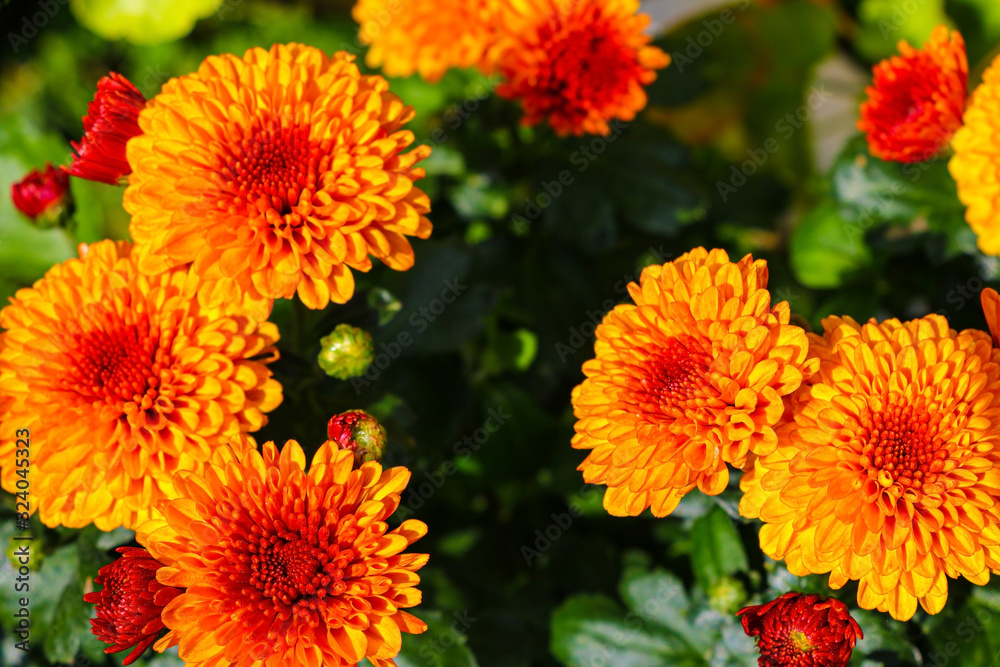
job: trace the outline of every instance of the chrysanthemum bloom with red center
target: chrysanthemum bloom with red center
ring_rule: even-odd
[[[104,652],[110,654],[133,649],[121,664],[128,666],[136,661],[156,640],[165,627],[161,619],[162,608],[183,591],[177,588],[166,586],[157,581],[156,573],[163,565],[152,558],[144,548],[120,547],[116,550],[122,555],[115,561],[101,569],[94,582],[103,589],[83,595],[85,601],[96,605],[96,618],[91,619],[93,633],[102,641],[111,645]]]
[[[362,76],[350,55],[340,51],[331,58],[314,48],[295,44],[251,49],[241,58],[231,55],[209,57],[194,74],[169,81],[138,118],[144,134],[128,144],[128,157],[134,168],[123,202],[132,215],[131,232],[141,256],[140,269],[153,275],[189,261],[204,284],[198,299],[207,306],[242,302],[254,316],[264,319],[274,299],[298,295],[310,309],[348,301],[354,292],[352,269],[370,271],[372,254],[397,271],[411,268],[415,257],[406,236],[429,237],[429,198],[413,185],[425,172],[413,165],[430,154],[427,145],[403,154],[415,137],[401,127],[415,116],[378,76]]]
[[[949,163],[949,170],[956,182],[959,198],[966,207],[966,220],[977,235],[977,242],[980,250],[989,255],[1000,255],[1000,180],[997,176],[996,166],[1000,160],[1000,55],[984,72],[982,82],[973,93],[963,118],[963,125],[954,136],[952,143],[954,154]]]
[[[846,667],[858,639],[863,638],[862,630],[842,602],[835,599],[824,599],[817,595],[789,592],[765,604],[746,607],[738,612],[746,635],[757,638],[757,648],[760,653],[758,667]]]
[[[586,380],[573,390],[572,401],[577,422],[572,447],[592,450],[580,466],[586,482],[608,485],[603,505],[613,516],[638,515],[649,506],[656,517],[670,514],[683,496],[695,486],[711,496],[722,492],[729,482],[728,464],[743,468],[749,453],[763,454],[773,451],[778,441],[774,429],[784,413],[782,398],[798,388],[804,377],[813,373],[817,363],[807,361],[808,341],[803,329],[789,324],[790,310],[787,301],[771,307],[766,263],[748,256],[733,264],[725,251],[698,248],[670,263],[645,268],[638,283],[627,286],[635,303],[616,306],[596,329],[595,358],[582,365]]]
[[[67,195],[69,188],[68,174],[48,163],[43,170],[34,169],[20,181],[12,184],[11,189],[11,198],[16,208],[30,218],[35,219],[43,215],[48,216],[57,216],[67,201]]]
[[[204,468],[212,452],[233,433],[255,431],[267,422],[264,414],[280,404],[283,392],[266,365],[276,358],[277,327],[270,323],[258,323],[241,314],[200,307],[192,295],[199,285],[198,278],[182,267],[152,277],[140,273],[128,243],[105,241],[80,248],[81,257],[57,265],[31,288],[19,290],[0,315],[0,402],[0,480],[4,489],[15,492],[15,429],[30,429],[32,510],[38,508],[44,524],[82,527],[92,522],[105,531],[121,526],[131,528],[151,515],[155,501],[172,496],[172,476],[178,471]]]
[[[112,72],[98,82],[96,95],[88,108],[88,115],[83,118],[84,135],[80,142],[70,142],[76,152],[69,167],[61,167],[72,175],[81,178],[112,184],[116,184],[132,171],[126,156],[126,146],[128,141],[141,133],[137,119],[146,102],[145,97],[122,75]]]
[[[901,55],[880,62],[874,69],[874,85],[866,88],[867,101],[862,104],[858,128],[866,134],[870,152],[881,159],[908,163],[927,160],[937,155],[961,126],[967,91],[968,69],[964,41],[958,32],[950,33],[945,26],[937,26],[923,49],[915,49],[903,40],[898,46]]]
[[[631,121],[647,102],[644,87],[656,79],[656,70],[667,66],[671,58],[661,50],[649,44],[651,38],[644,33],[650,17],[638,13],[639,0],[513,0],[502,13],[502,34],[495,48],[498,72],[506,79],[497,89],[498,94],[508,99],[521,101],[524,111],[523,124],[532,125],[546,118],[558,135],[609,134],[611,120]]]
[[[1000,567],[1000,373],[1000,354],[983,331],[954,332],[943,317],[932,315],[903,324],[896,320],[860,325],[849,318],[827,317],[824,336],[811,335],[810,356],[820,361],[820,369],[789,402],[792,421],[780,429],[777,450],[759,458],[741,480],[741,515],[765,522],[760,532],[761,549],[772,558],[785,560],[792,574],[830,573],[830,585],[838,589],[851,580],[859,580],[858,603],[862,608],[886,611],[899,621],[912,618],[918,603],[931,615],[940,611],[947,600],[947,577],[963,577],[982,586]]]
[[[178,644],[180,657],[188,666],[353,666],[366,657],[377,667],[391,666],[401,647],[401,632],[422,633],[427,625],[406,611],[421,601],[417,571],[429,557],[403,551],[427,532],[424,523],[409,519],[391,531],[386,522],[396,509],[411,473],[403,467],[384,470],[374,461],[353,469],[354,455],[329,441],[321,445],[307,473],[303,448],[290,440],[279,453],[273,442],[264,443],[262,455],[248,442],[216,450],[212,465],[202,473],[178,473],[176,483],[180,498],[159,503],[163,518],[151,520],[138,528],[137,538],[165,566],[157,575],[160,583],[187,589],[167,606],[162,617],[170,632],[154,646],[159,651]]]
[[[449,69],[475,67],[488,74],[493,67],[488,53],[495,42],[499,4],[497,0],[410,0],[401,3],[396,0],[358,0],[353,10],[353,17],[360,25],[358,35],[362,43],[370,45],[365,61],[372,68],[380,67],[387,76],[404,77],[416,73],[429,82],[438,82]]]

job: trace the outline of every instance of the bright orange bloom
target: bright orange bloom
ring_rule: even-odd
[[[915,49],[903,40],[898,46],[901,55],[882,61],[874,67],[874,85],[865,89],[869,99],[862,105],[858,128],[866,134],[871,154],[884,160],[903,162],[917,162],[931,159],[945,147],[962,124],[962,116],[966,101],[968,70],[964,41],[959,33],[953,32],[950,37],[946,26],[937,26],[922,50]]]
[[[657,517],[671,513],[684,495],[696,486],[712,496],[725,489],[730,478],[727,463],[743,468],[749,453],[767,454],[778,444],[775,429],[784,412],[782,397],[794,391],[815,370],[816,362],[807,362],[808,342],[804,330],[789,324],[790,310],[787,301],[771,307],[766,263],[748,256],[733,264],[725,251],[698,248],[668,264],[644,268],[639,284],[629,283],[628,290],[636,304],[618,305],[596,329],[595,358],[582,365],[587,379],[573,390],[572,401],[577,422],[572,447],[593,450],[579,467],[588,483],[607,484],[604,506],[612,515],[637,515],[649,506]]]
[[[160,583],[187,589],[164,609],[162,620],[171,631],[154,646],[159,652],[179,643],[179,655],[189,667],[260,666],[298,665],[302,667],[353,666],[366,656],[375,667],[391,666],[401,647],[401,632],[422,633],[427,625],[404,610],[418,604],[421,598],[416,571],[425,564],[429,556],[402,552],[427,532],[424,523],[410,519],[391,531],[386,522],[397,507],[411,473],[403,467],[384,470],[374,461],[352,471],[353,453],[326,441],[315,455],[308,473],[304,452],[296,441],[288,441],[280,453],[272,442],[264,443],[263,456],[246,441],[216,450],[212,466],[201,473],[179,473],[176,483],[180,498],[159,504],[163,517],[141,525],[136,536],[165,567],[157,573]]]
[[[966,220],[978,236],[977,242],[980,250],[989,255],[1000,255],[1000,182],[996,175],[996,165],[1000,159],[1000,56],[997,56],[983,74],[982,82],[973,93],[963,119],[963,126],[955,135],[951,145],[955,153],[949,163],[949,170],[957,184],[959,198],[966,207]]]
[[[863,608],[887,611],[899,621],[912,618],[918,603],[930,614],[940,612],[947,598],[947,577],[962,576],[981,586],[1000,565],[1000,350],[994,350],[987,333],[971,330],[955,333],[942,316],[931,315],[904,324],[895,319],[861,325],[849,318],[830,317],[824,320],[825,335],[811,335],[810,357],[820,361],[820,370],[789,401],[793,420],[779,430],[778,449],[759,458],[741,480],[740,514],[766,522],[759,533],[762,550],[774,559],[784,559],[792,574],[830,573],[830,586],[838,589],[850,580],[859,580],[858,603]]]
[[[106,241],[80,248],[80,257],[55,266],[31,288],[20,290],[0,315],[0,396],[0,479],[5,490],[15,492],[15,430],[30,430],[32,511],[37,508],[46,526],[82,527],[92,522],[105,531],[121,526],[131,528],[151,515],[155,502],[173,495],[172,476],[179,470],[200,470],[228,434],[258,430],[267,422],[265,415],[282,401],[282,388],[265,365],[276,358],[277,327],[218,309],[201,308],[192,297],[200,282],[183,267],[151,277],[139,272],[129,243]]]
[[[413,133],[402,128],[414,115],[379,76],[362,76],[350,55],[341,52],[328,57],[315,48],[293,44],[251,49],[241,58],[231,55],[208,57],[196,73],[169,81],[138,118],[144,134],[128,144],[128,157],[134,168],[124,199],[143,272],[156,274],[188,261],[204,284],[198,299],[208,307],[243,302],[254,317],[265,318],[274,299],[298,295],[310,309],[347,301],[355,291],[351,269],[370,271],[372,254],[397,271],[411,268],[415,257],[406,236],[429,237],[429,198],[412,184],[425,173],[413,165],[429,155],[429,146],[402,153],[413,141]]]
[[[511,0],[503,13],[503,34],[496,49],[498,69],[506,81],[497,88],[498,94],[508,99],[521,100],[524,110],[523,124],[532,125],[546,118],[558,134],[609,134],[609,120],[631,121],[646,104],[647,98],[643,87],[656,79],[655,71],[670,64],[669,56],[649,43],[651,38],[644,33],[650,17],[638,13],[639,0]]]
[[[381,67],[386,76],[403,77],[417,73],[428,82],[437,82],[451,68],[479,67],[486,74],[493,68],[488,53],[496,38],[498,0],[379,0],[359,0],[351,13],[360,26],[358,35],[362,43],[370,45],[365,61],[372,68]]]

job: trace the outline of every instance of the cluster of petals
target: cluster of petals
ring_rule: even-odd
[[[577,422],[572,447],[592,450],[580,466],[586,482],[607,485],[603,506],[613,515],[637,515],[649,506],[656,517],[670,514],[684,495],[695,487],[710,495],[720,494],[730,482],[728,464],[743,468],[750,453],[765,455],[777,447],[776,427],[784,414],[783,397],[794,391],[815,369],[817,362],[807,360],[808,340],[803,329],[789,324],[790,310],[786,301],[771,307],[766,263],[748,256],[734,264],[724,251],[698,248],[667,264],[646,267],[638,283],[627,286],[634,303],[618,305],[596,329],[595,358],[582,365],[586,380],[573,390],[572,401]]]
[[[312,47],[294,44],[250,49],[242,58],[232,55],[210,56],[195,73],[169,81],[138,117],[142,134],[128,143],[127,154],[133,169],[124,198],[125,209],[132,215],[131,232],[141,256],[140,270],[155,275],[190,262],[204,284],[197,297],[207,307],[239,302],[253,317],[266,318],[274,299],[297,296],[310,308],[321,309],[331,302],[344,303],[354,294],[353,270],[369,271],[373,255],[395,270],[411,268],[415,254],[406,237],[429,237],[429,198],[413,184],[425,174],[415,164],[430,154],[426,145],[404,153],[415,137],[402,127],[415,116],[412,108],[404,105],[380,76],[361,75],[351,55],[341,51],[331,57]]]
[[[997,166],[1000,162],[1000,55],[983,73],[982,82],[974,91],[965,112],[962,126],[952,140],[953,155],[949,163],[949,170],[957,185],[958,197],[966,207],[966,220],[976,234],[979,250],[990,255],[1000,255],[1000,180]]]
[[[451,67],[477,67],[482,73],[499,75],[498,95],[522,103],[524,124],[533,125],[545,119],[559,135],[610,134],[613,120],[629,122],[648,102],[644,87],[656,79],[656,71],[669,65],[670,57],[654,45],[646,32],[650,19],[640,12],[640,0],[475,0],[471,2],[422,0],[399,3],[392,0],[359,0],[353,9],[362,42],[370,45],[367,64],[380,67],[389,76],[406,76],[418,71],[428,81],[436,81]]]
[[[201,307],[193,297],[201,280],[183,266],[151,277],[138,270],[135,254],[127,242],[104,241],[80,248],[80,257],[55,266],[30,288],[20,289],[0,314],[0,446],[0,480],[5,490],[16,491],[15,428],[31,432],[31,503],[47,526],[81,527],[93,522],[103,530],[133,526],[152,515],[154,502],[172,496],[175,472],[204,468],[213,450],[233,433],[256,431],[266,423],[266,414],[281,402],[282,390],[266,365],[277,358],[277,326],[252,320],[241,313]]]
[[[95,97],[88,107],[88,114],[83,119],[84,135],[80,142],[71,142],[75,153],[70,166],[62,169],[77,177],[115,185],[132,171],[126,156],[127,142],[141,132],[137,119],[146,102],[145,98],[128,79],[118,73],[112,72],[98,81]]]
[[[847,667],[858,638],[863,638],[863,632],[842,602],[812,594],[789,592],[767,603],[744,608],[738,611],[745,633],[757,639],[758,667]]]
[[[650,20],[647,15],[638,13],[639,0],[512,0],[499,20],[503,28],[496,49],[497,69],[503,80],[497,91],[500,96],[521,101],[524,110],[523,123],[532,126],[545,118],[559,135],[607,134],[611,132],[610,121],[631,121],[648,102],[644,87],[656,79],[656,71],[669,65],[670,57],[660,49],[650,44],[651,38],[644,32]]]
[[[968,67],[963,38],[956,31],[950,34],[946,26],[938,26],[922,49],[915,49],[903,40],[899,44],[900,55],[882,61],[874,67],[874,84],[866,89],[867,99],[862,105],[858,128],[866,134],[870,152],[881,159],[902,162],[917,162],[931,159],[944,149],[961,126],[967,93]]]
[[[270,441],[258,452],[247,437],[215,451],[211,466],[199,473],[185,472],[177,475],[178,498],[159,503],[161,517],[140,525],[136,537],[164,567],[156,573],[160,583],[184,590],[163,609],[162,619],[169,631],[153,648],[160,651],[177,644],[180,658],[191,667],[300,665],[306,667],[355,665],[365,657],[376,667],[392,666],[401,646],[401,632],[421,633],[427,626],[405,610],[420,602],[418,569],[426,563],[427,555],[404,553],[405,549],[427,532],[424,523],[409,519],[390,531],[387,521],[396,509],[411,473],[404,468],[385,469],[373,461],[354,468],[354,453],[328,441],[318,449],[307,472],[304,452],[296,441],[288,441],[280,452]]]
[[[162,585],[155,576],[162,564],[152,558],[144,548],[120,547],[116,551],[122,555],[116,560],[100,569],[94,583],[102,589],[84,595],[84,601],[96,605],[96,618],[91,619],[93,633],[100,639],[110,645],[104,651],[110,654],[132,649],[122,662],[126,666],[132,664],[154,643],[165,628],[161,619],[162,609],[182,591],[173,587]]]
[[[417,73],[424,79],[433,83],[439,81],[449,69],[476,67],[487,74],[491,69],[490,51],[496,40],[497,18],[504,3],[500,0],[410,0],[404,3],[397,0],[358,0],[351,13],[359,25],[358,38],[369,47],[365,61],[370,67],[379,68],[389,77],[405,77]]]
[[[789,399],[789,421],[779,429],[779,444],[773,452],[758,457],[741,479],[741,515],[762,520],[760,548],[773,559],[784,559],[792,574],[828,573],[833,589],[857,580],[859,606],[886,612],[898,620],[909,620],[919,605],[932,614],[940,611],[947,600],[948,578],[961,576],[982,586],[1000,566],[1000,355],[989,335],[973,330],[954,332],[943,317],[932,315],[905,323],[894,319],[861,325],[847,317],[824,319],[825,335],[811,334],[810,356],[819,362],[819,370]],[[995,312],[996,292],[983,293]]]

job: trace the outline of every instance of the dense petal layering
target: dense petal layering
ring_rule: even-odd
[[[923,49],[915,49],[902,40],[898,47],[901,55],[884,60],[875,66],[873,86],[866,88],[868,99],[862,105],[858,128],[866,134],[870,152],[880,159],[903,162],[916,162],[930,159],[942,150],[961,126],[968,85],[968,67],[963,39],[957,31],[951,34],[945,26],[937,26]]]
[[[758,667],[847,667],[858,638],[864,638],[861,629],[844,604],[836,599],[826,599],[814,594],[789,592],[767,603],[744,608],[738,611],[745,633],[757,638],[757,648],[761,655],[758,659]]]
[[[160,503],[163,517],[141,525],[136,536],[165,567],[157,573],[160,583],[187,589],[164,609],[163,620],[170,632],[154,646],[158,651],[177,644],[182,661],[192,667],[354,666],[365,656],[376,667],[392,666],[401,646],[401,632],[421,633],[427,625],[404,610],[420,603],[417,570],[427,562],[427,555],[403,553],[407,547],[427,532],[424,523],[409,519],[391,531],[386,522],[397,507],[411,473],[403,467],[384,470],[374,461],[353,469],[354,454],[326,441],[315,455],[307,473],[304,452],[296,441],[289,441],[279,453],[272,442],[265,443],[262,455],[246,441],[216,451],[213,463],[203,474],[180,473],[176,483],[180,498]]]
[[[389,0],[358,0],[352,14],[360,26],[358,35],[363,44],[370,45],[365,60],[373,68],[380,67],[387,76],[404,77],[417,73],[429,82],[437,82],[451,68],[477,67],[488,74],[493,66],[489,55],[496,40],[499,0]]]
[[[201,307],[192,298],[200,280],[183,267],[150,277],[139,272],[129,243],[106,241],[80,248],[81,257],[55,266],[31,288],[19,290],[0,316],[0,418],[0,480],[5,490],[16,491],[15,432],[26,428],[30,433],[32,510],[38,508],[44,524],[81,527],[92,522],[105,531],[123,525],[130,528],[151,515],[156,501],[173,495],[172,476],[176,471],[199,469],[209,460],[212,450],[234,433],[256,431],[267,422],[264,414],[280,404],[283,390],[266,366],[276,357],[277,327],[234,313]]]
[[[610,134],[609,120],[631,121],[647,102],[644,86],[656,79],[656,70],[667,66],[671,59],[662,50],[649,44],[651,39],[645,32],[650,17],[638,13],[639,0],[512,0],[501,14],[502,33],[495,50],[498,70],[505,80],[496,90],[500,96],[521,101],[524,109],[523,123],[530,125],[546,119],[558,134]]]
[[[812,374],[818,362],[807,361],[808,341],[803,329],[789,324],[790,310],[786,301],[771,307],[766,263],[748,256],[733,264],[724,250],[697,249],[668,264],[648,267],[628,289],[635,303],[616,306],[596,329],[595,357],[582,366],[586,379],[571,395],[577,422],[572,447],[592,450],[580,467],[587,482],[608,485],[603,506],[613,515],[637,515],[649,506],[657,517],[671,513],[683,495],[696,486],[708,494],[719,494],[729,482],[728,463],[743,468],[749,453],[767,454],[778,444],[775,429],[784,412],[782,398],[798,388],[804,377]]]
[[[413,184],[425,172],[413,166],[429,154],[429,146],[402,153],[415,139],[403,126],[415,116],[412,108],[403,105],[382,77],[361,75],[351,56],[341,51],[331,57],[314,48],[293,44],[251,49],[241,58],[231,55],[209,56],[195,73],[169,81],[138,118],[144,134],[128,143],[128,158],[133,167],[124,199],[143,272],[155,274],[189,261],[204,284],[198,299],[208,307],[240,302],[253,316],[264,319],[275,299],[298,295],[310,309],[347,301],[355,291],[352,269],[370,271],[372,254],[394,270],[410,269],[415,257],[406,236],[429,237],[429,198]]]
[[[858,581],[858,603],[863,608],[887,611],[899,621],[912,618],[918,603],[929,613],[939,613],[947,598],[947,578],[961,576],[983,585],[1000,566],[1000,456],[996,448],[1000,432],[1000,355],[985,332],[971,330],[955,333],[943,317],[932,315],[903,324],[896,320],[860,325],[849,318],[827,317],[824,336],[811,335],[810,356],[820,361],[820,368],[789,401],[791,420],[779,429],[778,449],[757,459],[742,479],[741,515],[761,518],[760,544],[766,555],[785,560],[792,574],[830,573],[830,586],[839,588],[852,579]]]
[[[949,170],[957,185],[959,198],[966,207],[966,220],[977,235],[979,249],[990,255],[1000,255],[1000,55],[984,72],[981,83],[973,92],[963,118],[963,125],[954,136],[952,143],[954,154],[949,163]]]
[[[105,649],[105,653],[115,653],[132,649],[122,664],[126,666],[132,664],[154,643],[165,628],[161,619],[162,609],[182,590],[159,583],[155,574],[163,565],[152,558],[145,549],[129,547],[118,547],[121,557],[100,570],[95,582],[102,589],[84,595],[85,601],[96,605],[96,618],[91,619],[93,633],[110,646]]]

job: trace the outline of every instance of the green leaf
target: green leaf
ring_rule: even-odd
[[[702,589],[706,591],[723,576],[748,570],[749,566],[746,554],[738,533],[730,518],[723,508],[717,507],[693,523],[691,532],[692,546],[691,560],[696,580]]]
[[[637,612],[627,612],[612,600],[600,595],[579,595],[569,599],[554,612],[552,619],[551,652],[561,663],[570,667],[588,667],[592,665],[615,665],[621,667],[659,667],[663,665],[704,665],[685,645],[683,641],[647,622]]]
[[[961,217],[965,210],[957,195],[956,185],[948,170],[946,161],[942,159],[906,164],[884,161],[870,155],[865,138],[859,135],[852,139],[837,158],[831,170],[832,191],[842,218],[862,232],[888,222],[909,224],[922,217],[928,218],[932,227],[938,217],[953,217],[957,212]]]
[[[836,206],[831,202],[823,202],[801,220],[792,235],[789,246],[791,268],[797,280],[805,286],[815,288],[831,288],[840,286],[853,274],[872,263],[872,255],[864,240],[864,231],[859,227],[846,224],[839,216]]]
[[[80,585],[74,582],[65,588],[56,608],[47,632],[44,648],[48,659],[59,662],[71,662],[81,647],[81,637],[90,632],[90,618],[95,606],[83,601],[83,591]]]

